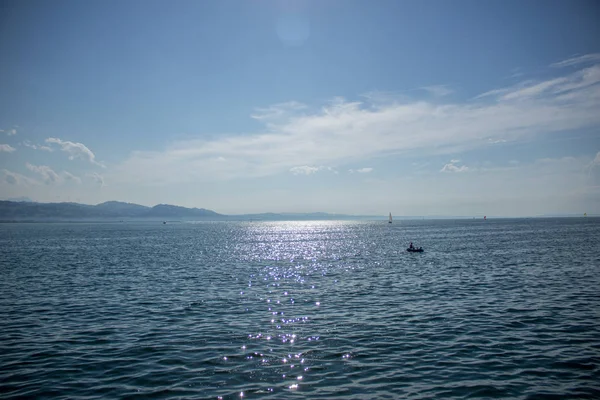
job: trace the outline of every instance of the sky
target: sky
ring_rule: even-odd
[[[600,3],[594,0],[381,1],[330,0],[326,1],[220,0],[166,2],[150,0],[62,1],[0,1],[0,199],[26,197],[39,202],[78,202],[92,204],[115,200],[152,206],[161,203],[206,208],[229,214],[261,212],[326,212],[371,215],[522,216],[548,214],[600,214]]]

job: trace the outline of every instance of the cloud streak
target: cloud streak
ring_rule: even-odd
[[[372,172],[374,169],[370,167],[363,167],[365,168],[356,169],[358,170],[350,169],[348,172],[352,174],[353,173],[357,173],[364,174]]]
[[[81,178],[78,177],[74,175],[69,172],[65,171],[63,171],[62,174],[64,180],[67,181],[71,181],[77,184],[81,184],[82,182]]]
[[[98,173],[93,172],[86,175],[91,178],[98,184],[102,187],[106,186],[105,183],[104,178],[100,175]]]
[[[260,110],[252,117],[266,124],[261,133],[175,142],[163,151],[134,151],[123,163],[108,171],[112,181],[125,183],[136,182],[149,185],[186,182],[261,177],[288,172],[299,174],[315,174],[323,164],[341,166],[377,157],[397,156],[404,154],[448,154],[487,146],[499,140],[513,142],[534,136],[600,126],[600,68],[600,64],[536,83],[528,81],[516,86],[492,90],[468,102],[434,102],[404,99],[353,101],[337,98],[319,108],[314,108],[295,102],[280,104]],[[447,172],[462,168],[453,164],[455,168],[448,166]],[[218,162],[222,157],[228,162]]]
[[[0,144],[0,152],[14,152],[16,149],[11,146],[7,144]]]
[[[58,174],[49,167],[42,165],[38,166],[30,164],[31,163],[26,163],[27,169],[31,171],[40,175],[46,184],[51,184],[60,183],[61,179]]]
[[[62,184],[66,182],[72,182],[77,184],[81,184],[81,179],[71,173],[63,170],[60,174],[56,172],[48,166],[42,165],[37,166],[26,162],[27,169],[41,176],[42,180],[48,185],[55,184]]]
[[[426,86],[421,88],[426,91],[432,95],[436,97],[441,97],[446,96],[454,92],[452,91],[454,90],[450,89],[447,85],[434,85],[430,86]]]
[[[25,176],[5,169],[0,170],[2,178],[0,181],[0,183],[6,183],[9,185],[31,186],[37,184],[36,181]]]
[[[51,147],[40,145],[33,144],[29,141],[26,141],[22,142],[22,145],[26,147],[31,148],[35,150],[39,150],[51,152],[54,150]]]
[[[457,172],[457,173],[469,171],[468,167],[464,165],[461,166],[455,165],[461,161],[459,160],[451,160],[451,162],[444,165],[440,171],[441,172]]]
[[[81,143],[62,140],[58,138],[46,138],[46,143],[58,145],[61,149],[63,151],[69,154],[69,159],[72,160],[77,159],[81,159],[86,160],[93,164],[104,168],[105,166],[101,163],[97,161],[95,155],[88,147]]]
[[[310,175],[315,173],[319,171],[321,167],[305,166],[298,166],[290,168],[290,172],[295,175]]]
[[[582,64],[589,63],[596,63],[600,62],[600,53],[595,53],[579,56],[573,57],[559,62],[551,64],[551,67],[557,68],[561,68],[575,66]]]
[[[334,168],[325,166],[295,166],[297,167],[293,167],[289,170],[292,174],[297,175],[309,175],[314,174],[320,171],[326,170],[334,173],[337,174],[337,172]]]

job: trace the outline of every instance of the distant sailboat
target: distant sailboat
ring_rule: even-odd
[[[587,217],[587,213],[584,213],[584,217]]]
[[[389,218],[388,223],[391,224],[392,222],[392,216],[390,211],[389,216]]]
[[[486,220],[487,218],[485,215],[483,219]]]

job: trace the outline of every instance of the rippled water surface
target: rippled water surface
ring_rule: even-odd
[[[254,222],[238,223],[0,224],[0,397],[5,398],[292,398],[430,398],[435,397],[600,398],[600,219],[493,220],[368,222]],[[406,245],[411,240],[426,250],[421,254],[406,253]]]

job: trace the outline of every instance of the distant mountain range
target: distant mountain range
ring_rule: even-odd
[[[61,220],[84,219],[113,219],[134,218],[157,219],[177,219],[184,218],[191,219],[213,217],[223,217],[222,215],[210,210],[195,208],[188,208],[164,204],[160,204],[153,207],[149,207],[136,204],[114,201],[105,202],[97,205],[89,205],[77,203],[49,203],[0,201],[0,220],[45,220],[50,219]]]
[[[253,220],[270,221],[293,220],[379,220],[388,219],[385,214],[377,216],[363,216],[325,213],[321,212],[309,213],[268,213],[233,215],[220,214],[214,211],[201,208],[188,208],[174,205],[162,204],[151,207],[130,203],[115,201],[110,201],[95,205],[89,205],[69,202],[57,203],[42,203],[34,202],[27,198],[19,198],[0,202],[0,222],[21,221],[74,221],[78,220],[99,221],[107,221],[141,219],[166,221],[199,220],[215,221],[226,220]],[[407,216],[395,216],[395,220],[448,219],[482,219],[482,217],[454,216],[429,216],[425,217]],[[533,216],[540,218],[565,217],[578,217],[583,215],[565,214],[555,214]],[[589,218],[597,215],[588,214]]]
[[[346,219],[369,218],[374,217],[363,217],[338,214],[316,213],[273,213],[234,215],[226,215],[202,208],[188,208],[174,205],[162,204],[151,207],[130,203],[115,201],[110,201],[95,205],[89,205],[69,202],[57,203],[41,203],[19,200],[21,201],[0,201],[0,221],[40,221],[63,220],[112,220],[137,219],[166,220],[170,221],[179,220],[283,220],[290,219],[297,220],[320,219]]]

